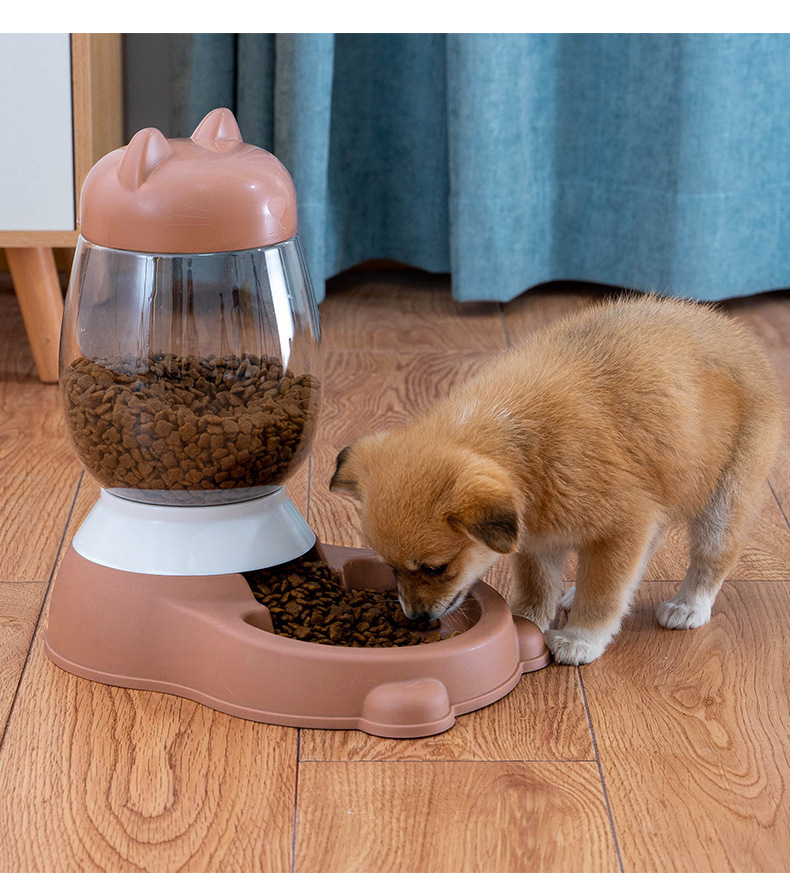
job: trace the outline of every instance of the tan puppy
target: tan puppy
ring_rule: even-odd
[[[511,554],[516,589],[511,608],[540,625],[557,662],[579,664],[599,658],[618,629],[648,562],[672,522],[687,521],[690,533],[690,566],[678,594],[658,607],[657,620],[666,628],[694,628],[708,622],[717,593],[738,557],[780,439],[782,415],[775,381],[758,349],[737,324],[707,306],[650,296],[616,301],[565,318],[498,359],[426,413],[403,427],[365,437],[340,453],[330,488],[350,492],[361,500],[363,532],[372,547],[396,570],[401,604],[409,618],[437,618],[459,606],[472,584],[503,554]],[[570,550],[578,550],[577,586],[562,597],[563,571]],[[548,630],[559,606],[571,611],[564,629]]]

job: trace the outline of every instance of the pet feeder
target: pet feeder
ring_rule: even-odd
[[[157,129],[146,129],[97,163],[86,180],[81,197],[81,230],[67,298],[61,342],[61,389],[67,426],[78,457],[103,490],[66,552],[53,589],[46,640],[46,653],[57,666],[97,682],[180,695],[246,719],[305,727],[356,728],[382,736],[413,737],[445,731],[459,714],[490,704],[514,688],[522,673],[545,666],[549,659],[540,631],[525,619],[512,617],[500,595],[479,581],[460,611],[443,620],[441,630],[459,634],[443,641],[393,648],[357,648],[302,642],[274,634],[269,610],[254,598],[243,572],[275,566],[312,552],[340,572],[346,587],[380,590],[394,586],[393,571],[365,551],[317,544],[315,535],[286,494],[284,485],[309,452],[319,410],[321,378],[318,314],[297,231],[295,190],[287,171],[270,153],[245,143],[229,110],[209,112],[189,140],[167,140]]]

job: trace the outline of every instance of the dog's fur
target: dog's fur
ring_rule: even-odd
[[[330,489],[349,492],[361,500],[363,530],[369,543],[396,571],[402,608],[410,618],[437,618],[459,605],[471,586],[503,554],[512,554],[515,593],[511,608],[540,625],[557,662],[588,663],[601,655],[619,628],[648,562],[670,524],[686,520],[690,534],[690,566],[678,594],[658,607],[657,620],[666,628],[695,628],[708,622],[718,590],[738,557],[780,440],[782,416],[775,380],[757,347],[735,322],[706,305],[647,296],[621,299],[567,317],[503,355],[424,414],[403,427],[365,437],[339,454]],[[570,550],[578,551],[577,585],[563,597],[563,570]],[[548,629],[559,607],[570,611],[565,628]]]

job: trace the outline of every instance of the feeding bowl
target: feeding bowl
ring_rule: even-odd
[[[253,597],[249,584],[241,574],[201,576],[144,576],[88,562],[71,547],[65,555],[52,598],[45,650],[55,665],[91,680],[125,687],[177,694],[235,716],[268,723],[311,728],[357,729],[383,737],[410,738],[437,734],[452,726],[457,716],[493,703],[514,688],[523,673],[546,667],[550,659],[540,630],[526,619],[512,615],[501,596],[481,581],[474,585],[462,609],[443,620],[442,633],[461,632],[439,642],[384,648],[356,648],[305,642],[274,634],[268,609]],[[385,590],[395,586],[393,571],[367,551],[326,545],[320,548],[329,565],[340,572],[347,589]]]

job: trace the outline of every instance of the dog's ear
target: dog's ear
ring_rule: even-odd
[[[371,470],[375,468],[382,451],[382,444],[388,434],[384,430],[361,438],[353,444],[341,450],[336,459],[336,468],[329,485],[330,491],[347,493],[360,500],[364,500],[364,494]]]
[[[482,473],[460,478],[456,494],[456,511],[447,516],[449,525],[464,532],[472,539],[483,544],[496,553],[509,554],[517,550],[519,534],[519,511],[516,491],[505,480]]]
[[[353,465],[349,458],[351,457],[352,448],[349,446],[341,450],[337,456],[335,471],[330,481],[329,488],[331,492],[342,492],[349,493],[353,496],[358,497],[358,483],[353,471]]]

